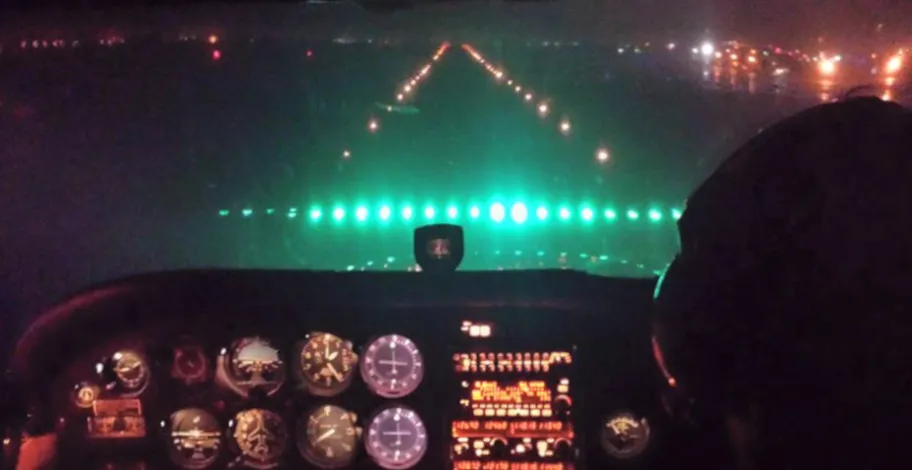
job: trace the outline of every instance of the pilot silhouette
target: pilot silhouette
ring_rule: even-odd
[[[892,469],[909,465],[907,437],[912,415],[912,189],[912,113],[899,105],[872,98],[856,98],[808,109],[760,133],[729,158],[693,193],[679,222],[680,251],[657,285],[653,351],[669,385],[671,409],[710,436],[714,429],[727,438],[733,461],[726,468],[775,469]]]

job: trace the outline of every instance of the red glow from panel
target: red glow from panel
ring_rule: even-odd
[[[472,387],[470,398],[472,402],[479,403],[543,404],[550,404],[552,400],[551,390],[544,381],[519,381],[513,385],[502,385],[495,381],[474,381]]]
[[[559,462],[520,462],[465,460],[454,462],[453,470],[573,470],[573,465]]]
[[[569,423],[558,421],[512,421],[498,420],[486,421],[471,420],[467,421],[455,421],[452,425],[452,437],[456,438],[463,437],[493,437],[516,438],[558,438],[573,439],[573,433]]]

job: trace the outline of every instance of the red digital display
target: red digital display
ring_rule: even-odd
[[[529,420],[519,421],[493,420],[469,420],[467,421],[456,421],[452,423],[452,436],[457,438],[464,437],[492,437],[515,438],[554,438],[573,439],[573,433],[570,425],[561,421],[533,421]]]
[[[453,354],[454,368],[462,389],[459,401],[461,413],[451,424],[451,458],[454,470],[572,470],[574,461],[574,432],[570,416],[571,400],[569,372],[573,357],[568,351],[535,351],[485,352],[479,351]]]
[[[572,464],[560,462],[514,462],[502,460],[487,461],[473,460],[454,461],[453,469],[456,470],[573,470],[574,466]]]
[[[550,389],[544,381],[518,381],[513,384],[505,385],[493,380],[473,382],[470,398],[473,403],[518,404],[550,404],[552,400],[552,394]]]
[[[458,353],[453,356],[456,373],[546,373],[561,369],[561,366],[567,366],[572,364],[572,356],[569,352],[561,351],[547,351],[543,352],[486,352]]]
[[[146,436],[146,425],[140,401],[136,399],[117,399],[115,400],[95,400],[93,404],[93,415],[87,419],[87,437],[94,439],[129,439],[142,438]]]
[[[562,410],[567,411],[571,404],[568,378],[553,380],[524,380],[508,381],[486,380],[465,381],[462,386],[467,392],[461,402],[462,407],[470,411],[472,417],[556,419]]]

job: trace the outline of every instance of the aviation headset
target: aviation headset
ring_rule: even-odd
[[[852,126],[878,112],[909,112],[898,105],[872,98],[861,98],[815,107],[784,120],[754,137],[716,170],[691,196],[679,221],[680,251],[658,280],[655,293],[655,317],[652,340],[654,358],[668,386],[664,404],[671,415],[693,426],[748,404],[745,398],[786,386],[762,379],[780,372],[772,369],[789,363],[792,356],[809,353],[799,341],[781,341],[794,334],[793,327],[769,318],[768,311],[786,306],[814,305],[819,299],[809,299],[801,285],[814,277],[814,260],[791,244],[789,233],[800,233],[806,224],[820,223],[815,209],[823,204],[823,195],[807,190],[809,183],[780,163],[789,159],[764,157],[800,152],[802,145],[813,145],[816,139],[829,138],[834,119]],[[789,170],[796,186],[772,195],[769,188],[748,186],[765,184],[763,172],[770,178]]]

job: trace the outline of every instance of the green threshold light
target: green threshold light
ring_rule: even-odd
[[[578,205],[541,203],[531,207],[524,201],[496,201],[487,205],[451,203],[440,210],[429,204],[416,209],[410,204],[393,204],[386,202],[379,204],[334,204],[326,214],[320,205],[311,205],[306,214],[310,223],[319,224],[328,216],[336,224],[353,223],[364,224],[417,223],[428,223],[438,221],[460,222],[466,224],[486,222],[497,224],[523,225],[531,222],[544,223],[551,222],[592,224],[601,222],[612,223],[624,220],[631,223],[643,220],[656,225],[666,223],[673,224],[682,217],[682,208],[653,205],[631,206],[620,209],[611,204],[584,203]],[[239,210],[219,209],[216,214],[222,218],[238,217],[250,218],[278,213],[292,219],[298,216],[297,208],[276,209],[268,208],[259,209],[244,207]]]

